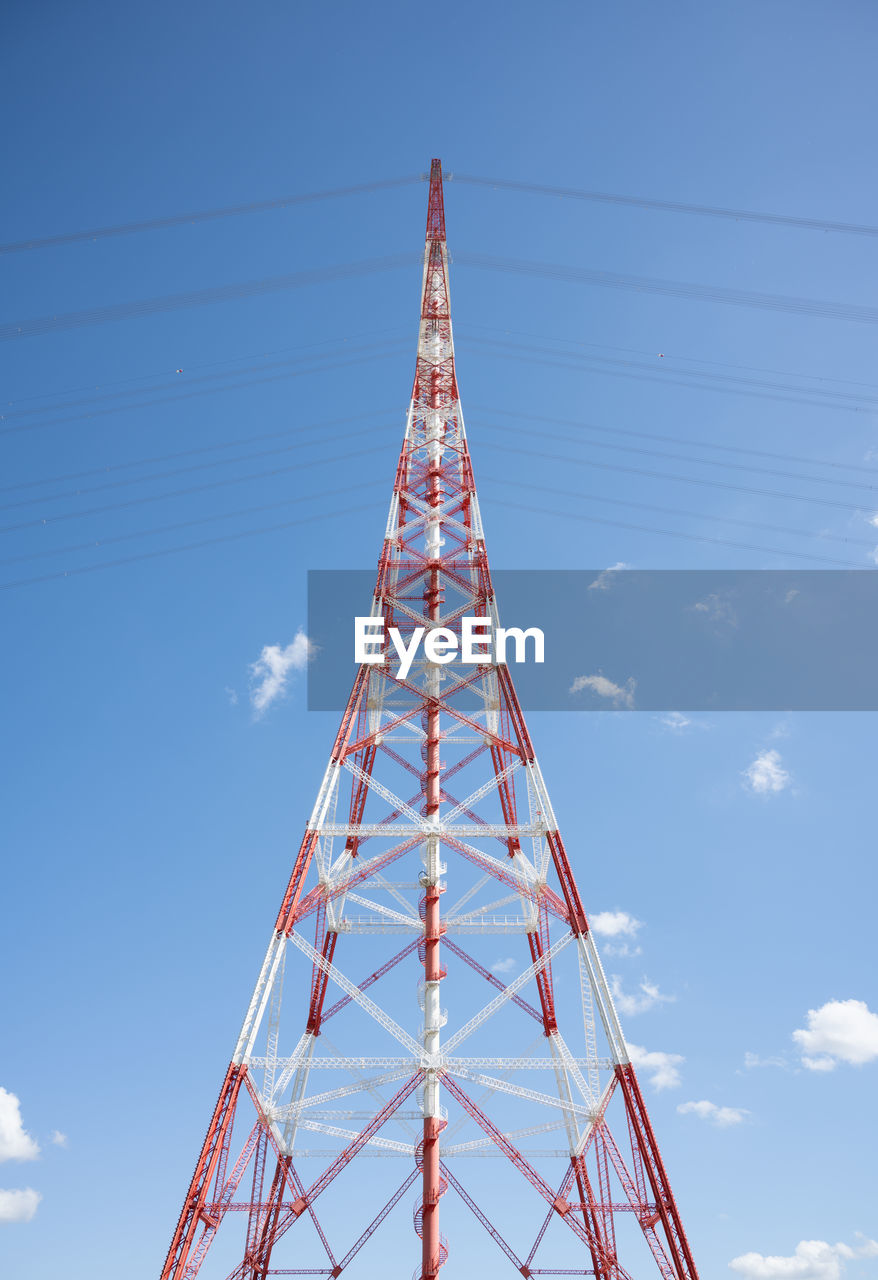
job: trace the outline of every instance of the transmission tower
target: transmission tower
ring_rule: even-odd
[[[418,659],[403,679],[393,648],[385,660],[360,665],[273,928],[267,952],[203,1143],[161,1275],[162,1280],[191,1280],[200,1273],[249,1280],[281,1275],[408,1274],[397,1231],[393,1257],[370,1241],[403,1199],[412,1206],[414,1280],[435,1280],[450,1254],[439,1220],[459,1243],[447,1275],[468,1275],[472,1233],[483,1230],[520,1275],[588,1275],[615,1280],[658,1274],[666,1280],[698,1280],[695,1265],[508,666]],[[498,618],[455,372],[441,166],[431,165],[416,374],[379,562],[371,616],[405,636],[443,628],[460,637],[463,617]],[[492,964],[500,938],[517,954]],[[442,1007],[443,990],[455,1012],[450,1019]],[[389,1008],[413,1010],[399,1022]]]

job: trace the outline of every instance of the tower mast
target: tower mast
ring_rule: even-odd
[[[498,615],[455,371],[441,164],[431,161],[416,373],[378,567],[371,617],[424,649],[408,671],[390,652],[358,667],[314,807],[296,856],[262,965],[161,1273],[161,1280],[196,1280],[220,1229],[239,1223],[238,1261],[226,1280],[263,1280],[272,1275],[307,1274],[333,1280],[345,1272],[411,1189],[418,1188],[412,1216],[422,1252],[414,1280],[436,1280],[450,1252],[439,1225],[452,1189],[454,1210],[472,1212],[519,1275],[553,1274],[535,1260],[544,1243],[574,1251],[575,1271],[604,1280],[632,1280],[626,1256],[637,1245],[661,1280],[698,1280],[698,1274],[603,970],[574,873],[505,659],[486,653],[469,665],[447,647],[462,647],[468,619],[487,620],[496,634]],[[381,992],[418,956],[422,1028],[418,1037],[381,1002]],[[517,975],[506,983],[475,953],[486,935],[522,938]],[[500,1191],[498,1178],[482,1179],[477,1201],[459,1162],[488,1155],[500,1158],[528,1196]],[[367,967],[359,958],[370,938],[395,933],[407,938],[402,948]],[[440,996],[450,961],[454,961],[456,1018],[450,1036]],[[322,1197],[340,1196],[343,1213],[326,1226]],[[521,1031],[537,1022],[540,1048],[523,1050]],[[382,1185],[395,1156],[406,1170],[400,1184]],[[453,866],[455,901],[443,911],[448,866]],[[561,1147],[530,1150],[525,1143],[544,1134]],[[289,1234],[298,1242],[289,1261],[277,1261]],[[349,1223],[360,1231],[351,1244],[334,1238]],[[368,1176],[352,1177],[369,1156],[378,1157]],[[344,1043],[338,1050],[325,1034],[329,1020]],[[572,1008],[570,992],[581,987],[582,1008]],[[556,995],[555,974],[563,968],[568,980]]]

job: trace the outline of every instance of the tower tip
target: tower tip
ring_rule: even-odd
[[[434,157],[431,161],[428,202],[428,211],[426,233],[426,241],[437,240],[445,241],[445,231],[444,202],[442,183],[442,171],[441,160]]]

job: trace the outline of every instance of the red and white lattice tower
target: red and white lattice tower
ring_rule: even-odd
[[[419,1253],[415,1280],[471,1274],[482,1227],[520,1275],[588,1275],[614,1280],[658,1274],[668,1280],[695,1280],[697,1272],[556,819],[507,666],[427,662],[421,649],[405,679],[396,660],[359,667],[273,929],[267,951],[161,1273],[162,1280],[191,1280],[199,1273],[251,1280],[277,1275],[407,1275]],[[440,162],[431,166],[417,368],[377,574],[372,614],[409,636],[415,628],[460,630],[463,615],[498,618],[455,373]],[[413,1201],[415,1237],[388,1217],[403,1198]],[[517,953],[497,964],[498,937],[506,950]],[[386,1247],[366,1247],[379,1227]]]

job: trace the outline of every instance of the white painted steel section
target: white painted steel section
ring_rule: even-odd
[[[578,947],[584,963],[592,991],[610,1048],[616,1063],[627,1064],[630,1060],[624,1036],[600,960],[591,933],[577,936]]]
[[[443,815],[443,822],[447,824],[475,806],[479,801],[496,789],[520,767],[521,761],[516,759],[499,774],[496,774],[473,792],[467,798]]]
[[[349,758],[345,762],[345,767],[350,773],[361,781],[371,790],[382,797],[392,808],[408,816],[412,822],[422,826],[422,818],[420,814],[372,775],[363,770]]]
[[[544,824],[473,824],[449,826],[443,821],[432,823],[424,819],[416,825],[400,823],[386,824],[321,824],[317,829],[323,834],[363,837],[382,836],[391,837],[422,834],[443,836],[476,838],[481,837],[518,838],[545,834],[548,829]]]
[[[355,902],[408,927],[423,931],[423,925],[419,918],[411,914],[403,914],[381,904],[377,903],[354,892],[349,892],[346,896],[349,901]]]
[[[308,825],[308,831],[317,830],[325,818],[331,795],[338,782],[340,767],[339,763],[330,760],[323,778]]]
[[[298,1102],[275,1108],[274,1113],[277,1118],[286,1118],[325,1104],[334,1100],[364,1092],[369,1092],[378,1086],[392,1082],[412,1072],[412,1063],[410,1062],[365,1080],[360,1079],[332,1090],[304,1097]],[[318,1065],[312,1062],[312,1067]]]
[[[438,1065],[449,1071],[482,1068],[510,1071],[541,1070],[555,1070],[554,1061],[550,1058],[486,1056],[463,1057],[442,1054]],[[325,1069],[350,1071],[390,1068],[399,1068],[404,1071],[413,1071],[417,1065],[410,1057],[334,1055],[311,1060],[311,1071]],[[601,1058],[593,1059],[579,1056],[571,1060],[579,1067],[585,1069],[596,1065],[599,1070],[611,1071],[615,1064],[612,1058]],[[289,1069],[286,1084],[301,1060],[300,1053],[276,1059],[277,1064]],[[268,1058],[254,1056],[249,1062],[257,1068],[266,1065]],[[302,1036],[302,1041],[313,1041],[313,1037]],[[536,1043],[543,1044],[545,1038],[541,1036]],[[279,1083],[275,1093],[283,1092]]]
[[[377,1022],[397,1040],[418,1058],[421,1054],[421,1046],[383,1010],[333,965],[320,954],[299,933],[293,932],[289,935],[291,941],[319,968]]]
[[[239,1036],[232,1060],[237,1066],[249,1060],[278,968],[285,951],[286,939],[282,934],[273,933]]]
[[[575,1102],[571,1099],[557,1097],[513,1084],[509,1081],[486,1075],[479,1071],[457,1068],[454,1073],[462,1078],[487,1086],[496,1091],[501,1092],[585,1118],[591,1120],[595,1114],[593,1107]]]

